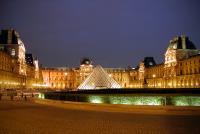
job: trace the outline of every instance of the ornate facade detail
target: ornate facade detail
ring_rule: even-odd
[[[42,74],[40,68],[39,70],[38,60],[34,59],[29,53],[27,56],[25,46],[20,37],[18,33],[13,29],[7,29],[5,30],[1,30],[0,35],[0,61],[1,65],[0,70],[0,75],[2,79],[0,79],[0,88],[39,88],[42,83]]]
[[[165,55],[164,63],[158,64],[154,61],[153,57],[145,57],[143,61],[141,61],[137,67],[133,69],[129,68],[130,69],[114,68],[103,68],[109,75],[111,77],[123,88],[191,88],[200,88],[200,57],[199,52],[194,45],[189,39],[188,37],[184,36],[179,36],[181,37],[176,37],[172,40],[171,40],[167,49]],[[56,78],[61,80],[54,80],[50,81],[48,88],[57,89],[77,89],[83,81],[87,79],[94,69],[93,66],[88,58],[82,60],[79,68],[73,68],[63,71],[59,70],[59,68],[47,68],[43,69],[44,84],[46,79],[54,79],[54,76],[49,74],[57,73]],[[70,76],[67,80],[61,81],[65,76],[61,75],[67,72]],[[66,87],[61,88],[58,86],[62,83]]]
[[[83,58],[80,63],[80,66],[76,68],[68,68],[64,67],[58,68],[46,68],[40,69],[38,59],[33,57],[32,54],[26,54],[25,46],[19,35],[15,30],[11,29],[7,29],[5,30],[1,30],[0,35],[0,88],[42,88],[44,87],[50,89],[77,89],[84,81],[88,79],[94,70],[94,66],[89,58]],[[160,64],[156,64],[153,57],[145,57],[139,64],[136,68],[103,68],[104,71],[96,71],[98,72],[102,72],[102,76],[104,74],[105,78],[111,78],[123,88],[200,88],[200,55],[199,51],[188,37],[184,36],[180,36],[172,39],[169,44],[165,54],[164,62]],[[104,70],[107,75],[105,75]]]

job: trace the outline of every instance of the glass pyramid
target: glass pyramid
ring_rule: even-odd
[[[83,90],[98,89],[116,88],[121,88],[121,87],[111,76],[110,78],[109,74],[99,65],[94,68],[92,73],[88,76],[78,88],[79,90]]]

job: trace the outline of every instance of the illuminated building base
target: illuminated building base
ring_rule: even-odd
[[[121,86],[111,77],[109,75],[101,66],[97,66],[93,71],[86,79],[78,88],[80,90],[96,89],[100,89],[113,88],[121,88]]]

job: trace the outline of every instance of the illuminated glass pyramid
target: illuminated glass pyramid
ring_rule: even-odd
[[[121,87],[111,76],[110,78],[109,74],[99,65],[95,67],[93,71],[85,80],[78,88],[79,90],[83,90],[98,89],[115,88],[121,88]]]

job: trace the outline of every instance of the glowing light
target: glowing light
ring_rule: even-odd
[[[154,74],[151,76],[154,78],[157,76]]]
[[[45,99],[45,95],[43,93],[39,93],[38,98],[43,99]]]
[[[34,60],[35,70],[38,71],[39,69],[39,65],[38,60]]]
[[[172,86],[172,83],[168,83],[168,86]]]
[[[103,97],[97,96],[89,96],[88,98],[88,102],[93,103],[103,103],[102,98]]]
[[[38,84],[34,83],[36,84],[32,84],[32,86],[39,87],[48,87],[50,85],[46,84]]]
[[[15,56],[16,52],[15,54],[15,49],[12,49],[11,54],[13,56]]]
[[[69,96],[69,102],[70,101],[76,101],[94,103],[112,104],[116,104],[133,105],[164,105],[183,106],[200,106],[200,96],[160,96],[147,96],[131,95],[72,95],[66,94],[66,101],[68,97],[67,96]],[[45,95],[41,93],[39,96],[39,98],[45,98],[49,96],[43,96]],[[73,100],[72,98],[73,98],[75,99]],[[71,96],[75,96],[73,97]]]
[[[63,74],[66,76],[69,74],[66,72]]]
[[[162,105],[162,101],[163,97],[153,96],[154,97],[142,96],[131,96],[133,97],[127,96],[110,96],[109,98],[109,102],[112,104],[119,104],[134,105]]]
[[[132,83],[131,85],[130,83],[129,87],[133,87]]]

